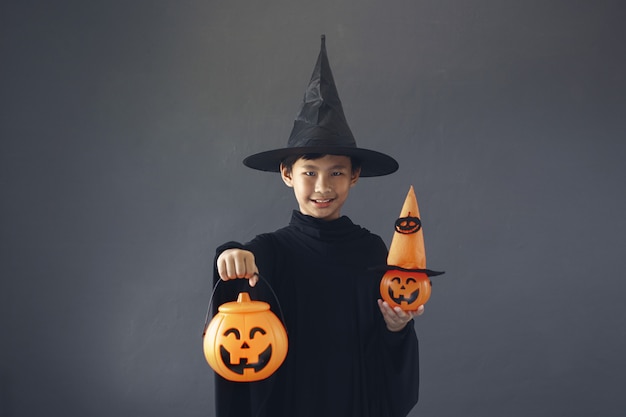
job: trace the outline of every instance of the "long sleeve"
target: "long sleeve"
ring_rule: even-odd
[[[419,358],[418,341],[413,324],[411,321],[402,331],[395,333],[385,330],[386,334],[383,338],[383,344],[385,371],[387,406],[391,416],[405,417],[418,401],[419,393]]]

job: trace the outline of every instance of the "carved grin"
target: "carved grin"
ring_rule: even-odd
[[[268,363],[271,357],[272,353],[272,348],[271,343],[259,356],[258,362],[254,363],[248,363],[248,358],[240,358],[239,364],[231,364],[230,357],[230,353],[223,347],[225,346],[220,346],[220,351],[221,359],[224,365],[230,370],[242,376],[245,368],[254,369],[255,372],[258,372],[264,368]]]
[[[418,289],[410,294],[409,297],[405,297],[404,295],[400,295],[397,297],[394,296],[394,292],[392,288],[390,287],[389,286],[388,293],[389,295],[392,300],[399,305],[403,302],[404,302],[410,305],[416,301],[419,295],[420,290]]]

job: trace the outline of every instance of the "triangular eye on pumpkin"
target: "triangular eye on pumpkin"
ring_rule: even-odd
[[[258,301],[251,301],[247,293],[241,293],[237,301],[223,304],[218,308],[219,312],[213,318],[209,324],[205,333],[203,346],[206,359],[216,373],[229,380],[239,382],[248,382],[261,380],[268,377],[279,368],[287,355],[287,334],[280,320],[271,312],[267,303]]]

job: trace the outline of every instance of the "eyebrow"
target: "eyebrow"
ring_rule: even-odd
[[[337,164],[328,168],[328,170],[343,169],[348,169],[348,166],[343,164]],[[300,168],[305,169],[318,170],[322,168],[318,167],[320,166],[308,164],[306,165],[304,165]]]

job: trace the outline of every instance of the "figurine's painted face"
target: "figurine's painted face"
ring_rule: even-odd
[[[412,271],[390,270],[384,274],[380,284],[380,290],[382,298],[392,306],[398,306],[406,311],[414,311],[420,306],[426,303],[430,297],[432,284],[426,273]]]
[[[281,176],[286,185],[293,189],[301,213],[324,220],[333,220],[339,218],[341,214],[341,209],[347,198],[350,189],[358,180],[360,171],[353,172],[350,158],[346,156],[332,155],[326,155],[320,158],[309,160],[301,158],[296,161],[290,170],[284,166],[281,166]]]
[[[397,219],[395,225],[395,231],[402,234],[408,234],[417,233],[421,228],[421,220],[417,217],[412,217],[409,212],[409,216],[403,217]]]

